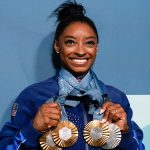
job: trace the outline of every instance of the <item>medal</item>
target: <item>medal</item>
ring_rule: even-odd
[[[121,134],[120,129],[116,126],[118,125],[112,124],[108,125],[109,127],[109,129],[110,135],[107,141],[102,147],[102,148],[107,149],[113,149],[118,146],[121,140]]]
[[[39,142],[41,146],[42,149],[45,150],[63,150],[55,144],[52,138],[51,131],[52,130],[49,131],[42,135],[42,137],[40,137]]]
[[[109,137],[109,133],[110,135],[108,125],[104,124],[102,124],[99,120],[95,120],[90,122],[85,126],[85,127],[83,131],[83,135],[86,142],[90,145],[96,147],[100,147],[106,143]]]
[[[57,126],[57,127],[52,130],[52,136],[53,140],[57,146],[58,145],[60,147],[69,147],[73,145],[77,140],[78,136],[78,132],[77,128],[72,122],[68,121],[61,121]]]

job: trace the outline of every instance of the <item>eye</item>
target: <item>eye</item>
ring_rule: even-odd
[[[86,44],[90,47],[94,46],[96,43],[95,41],[87,41]]]
[[[71,46],[76,43],[74,42],[76,41],[70,40],[66,40],[65,43],[66,45]]]

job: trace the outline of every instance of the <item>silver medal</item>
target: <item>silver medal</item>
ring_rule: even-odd
[[[121,140],[121,134],[120,129],[116,126],[118,125],[113,124],[109,124],[111,125],[108,125],[110,134],[108,139],[106,143],[102,146],[102,148],[107,149],[113,149],[118,146]]]
[[[39,141],[42,149],[45,150],[62,150],[62,148],[61,148],[54,143],[51,133],[51,130],[42,135],[42,137],[40,137]]]

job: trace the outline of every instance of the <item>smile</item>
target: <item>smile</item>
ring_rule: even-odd
[[[78,64],[85,64],[86,63],[88,59],[71,59],[72,61]]]

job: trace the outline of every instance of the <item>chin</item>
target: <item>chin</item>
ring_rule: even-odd
[[[90,70],[88,69],[84,70],[86,69],[77,69],[75,70],[70,70],[71,73],[75,76],[79,76],[83,74],[85,74]]]

